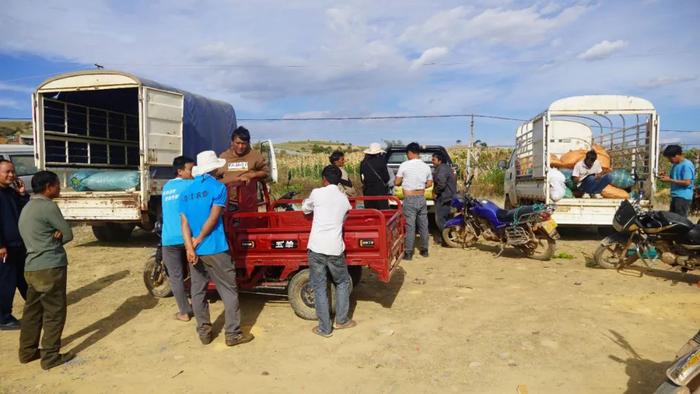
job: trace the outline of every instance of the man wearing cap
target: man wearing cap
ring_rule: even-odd
[[[233,183],[234,187],[230,189],[229,201],[232,208],[243,211],[257,211],[257,181],[263,181],[269,176],[270,172],[268,164],[260,152],[251,149],[250,142],[250,131],[241,125],[232,132],[230,148],[222,153],[219,157],[225,160],[225,166],[217,170],[216,175],[221,178],[221,182],[226,184]],[[245,192],[242,192],[239,199],[236,187],[245,188]]]
[[[179,194],[179,208],[182,224],[183,239],[190,267],[192,308],[197,322],[197,331],[201,342],[206,345],[212,342],[212,327],[206,294],[210,276],[224,304],[225,316],[224,332],[226,345],[233,346],[252,341],[253,336],[242,332],[240,326],[240,315],[235,267],[228,251],[228,245],[223,226],[222,215],[227,204],[227,188],[213,177],[219,169],[226,165],[226,160],[217,158],[215,151],[205,151],[197,154],[197,164],[192,171],[195,177],[190,186]]]
[[[404,195],[403,206],[403,210],[406,221],[406,238],[404,260],[412,260],[417,224],[420,237],[420,254],[424,257],[428,257],[429,233],[428,229],[427,206],[425,195],[425,189],[430,188],[433,183],[432,172],[429,166],[420,159],[420,144],[413,142],[407,145],[407,154],[408,160],[401,164],[396,175],[395,182],[396,186],[403,186]]]
[[[364,151],[365,156],[360,165],[360,172],[363,185],[363,196],[383,196],[388,195],[388,183],[390,179],[388,168],[383,156],[385,152],[379,143],[373,143]],[[380,201],[364,201],[364,207],[370,209],[389,209],[389,204],[387,199]]]

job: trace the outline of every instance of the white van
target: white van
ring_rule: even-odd
[[[609,95],[595,95],[570,97],[555,101],[546,110],[522,125],[516,131],[515,148],[506,169],[504,185],[506,207],[537,203],[553,203],[549,195],[548,179],[551,155],[559,155],[578,149],[590,150],[593,144],[602,146],[610,156],[612,169],[624,169],[637,176],[639,180],[633,191],[643,194],[642,206],[651,209],[656,189],[654,178],[658,168],[659,130],[659,118],[651,102],[637,97]],[[553,217],[559,225],[610,226],[621,199],[593,199],[565,198],[556,202],[557,207]]]
[[[15,167],[15,170],[17,174],[24,182],[27,188],[27,190],[31,192],[31,180],[33,175],[38,171],[35,165],[34,150],[33,146],[28,145],[10,144],[2,144],[0,147],[0,158],[12,161]]]

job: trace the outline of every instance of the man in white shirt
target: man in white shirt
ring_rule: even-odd
[[[338,185],[342,175],[338,167],[332,165],[324,167],[322,173],[324,187],[314,189],[302,205],[304,213],[309,214],[313,213],[312,227],[307,247],[310,272],[310,282],[314,292],[314,304],[320,324],[312,329],[315,334],[325,337],[331,337],[333,329],[344,329],[356,326],[356,322],[348,318],[351,282],[344,256],[343,225],[346,216],[351,207],[347,197],[340,189]],[[327,283],[328,271],[336,287],[336,294],[335,301],[336,309],[335,324],[331,325],[327,291]]]
[[[592,196],[598,199],[602,198],[601,192],[611,181],[609,174],[610,170],[604,170],[597,158],[597,154],[594,149],[587,152],[584,160],[578,162],[575,166],[572,173],[572,178],[578,191],[583,192],[582,198],[590,198]]]
[[[425,197],[425,189],[431,187],[433,183],[432,172],[429,166],[420,159],[420,147],[418,143],[412,142],[407,147],[407,156],[409,160],[402,163],[399,168],[395,180],[395,185],[403,187],[404,200],[403,201],[403,212],[406,219],[406,238],[404,260],[411,260],[413,255],[417,223],[420,236],[420,254],[424,257],[428,257],[429,233],[427,211],[427,205]]]

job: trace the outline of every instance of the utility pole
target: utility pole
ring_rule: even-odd
[[[477,170],[472,168],[472,161],[475,166],[478,165],[478,151],[475,146],[474,119],[473,113],[470,117],[469,128],[469,144],[467,150],[467,167],[465,172],[468,179],[471,175],[476,175]]]

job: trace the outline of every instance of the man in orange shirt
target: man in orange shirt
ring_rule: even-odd
[[[231,147],[220,155],[221,158],[226,160],[226,165],[217,172],[220,181],[226,184],[232,183],[234,187],[229,188],[229,209],[247,211],[253,211],[257,209],[257,185],[258,181],[264,182],[270,173],[269,167],[267,162],[260,152],[251,149],[250,142],[250,132],[245,127],[239,126],[232,132],[231,139]],[[240,187],[241,191],[241,198],[239,198],[236,187]]]

